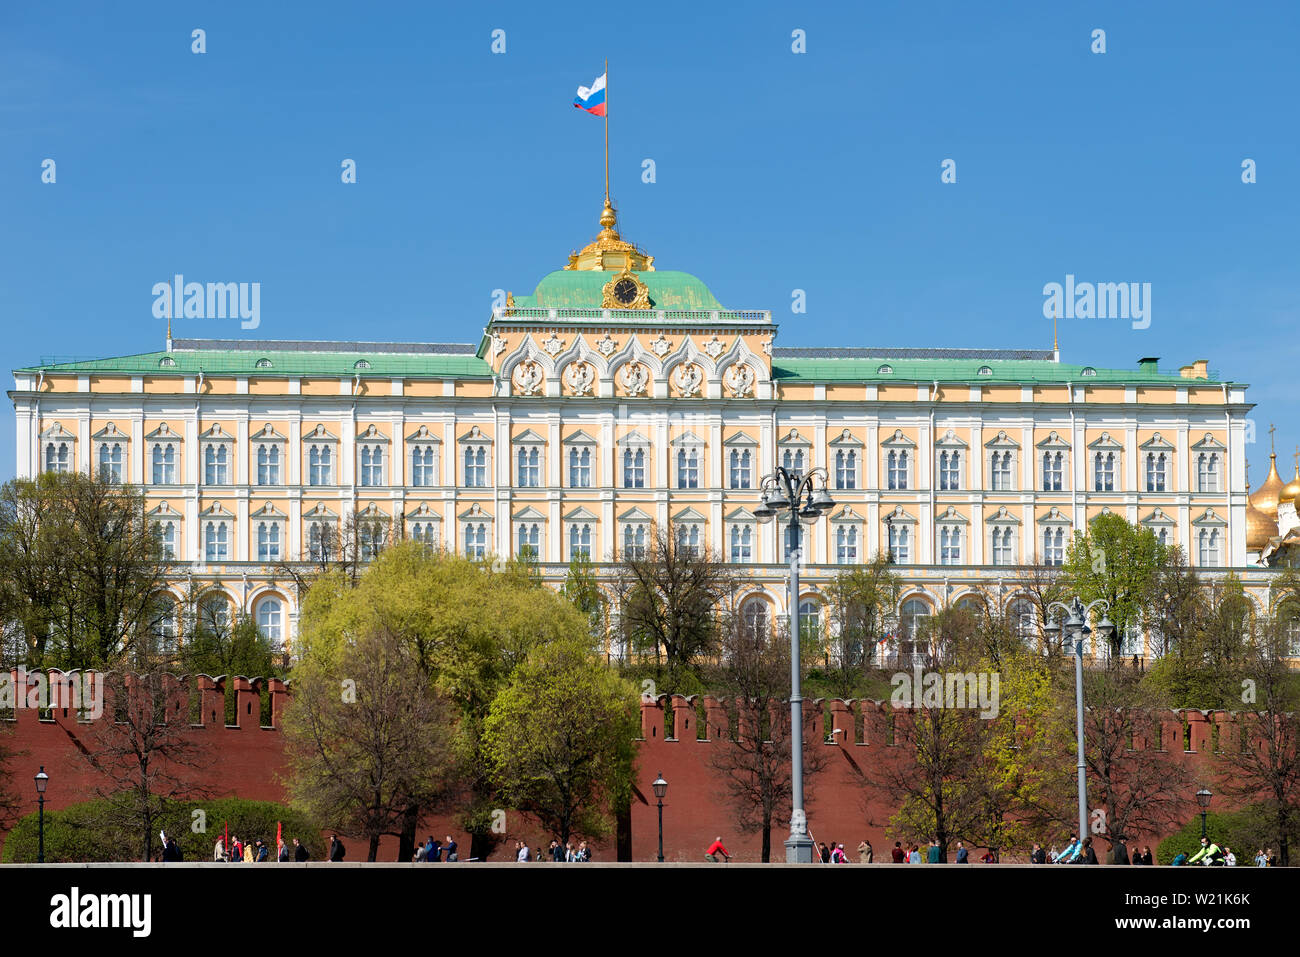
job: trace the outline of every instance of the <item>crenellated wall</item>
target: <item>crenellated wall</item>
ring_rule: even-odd
[[[713,762],[734,721],[742,738],[756,734],[757,720],[733,699],[707,696],[642,697],[640,743],[631,817],[632,852],[634,860],[653,860],[657,853],[657,806],[649,784],[661,773],[669,785],[664,807],[665,857],[669,860],[698,860],[713,839],[719,835],[737,860],[759,860],[760,836],[738,834]],[[275,679],[167,675],[168,718],[184,725],[184,734],[199,747],[205,767],[189,772],[191,779],[210,788],[214,797],[235,795],[253,800],[286,801],[282,778],[288,773],[280,724],[289,695],[285,682]],[[842,843],[855,861],[860,840],[870,839],[879,860],[889,860],[885,830],[892,810],[865,783],[904,752],[892,743],[891,727],[909,716],[881,701],[821,699],[803,702],[809,766],[823,765],[809,780],[808,818],[815,840]],[[37,810],[32,776],[42,764],[51,778],[45,801],[50,810],[93,798],[98,776],[82,753],[93,746],[95,724],[113,719],[113,701],[105,700],[100,718],[82,721],[65,697],[46,713],[25,706],[4,712],[5,744],[15,754],[8,768],[26,813]],[[1192,767],[1199,781],[1212,781],[1208,764],[1216,725],[1223,745],[1232,740],[1234,717],[1229,712],[1167,711],[1159,717],[1164,750]],[[550,839],[523,815],[507,812],[504,843],[493,859],[505,859],[517,837],[534,846]],[[468,857],[469,840],[450,816],[434,816],[421,821],[420,836],[454,834]],[[39,677],[11,672],[18,701],[35,703]],[[789,814],[783,810],[772,834],[773,860],[782,859]],[[50,671],[47,676],[52,692],[69,690],[86,675]],[[1138,733],[1132,742],[1135,751],[1158,750],[1154,736]],[[363,841],[347,837],[350,859],[365,859]],[[392,860],[396,854],[396,838],[384,839],[379,859]],[[597,859],[615,858],[613,837],[597,847]],[[226,696],[235,695],[235,724],[226,725]],[[269,696],[270,725],[261,725],[263,695]],[[192,838],[190,855],[211,851]],[[1161,834],[1138,839],[1154,847]]]

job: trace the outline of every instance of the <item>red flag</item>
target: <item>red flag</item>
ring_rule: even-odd
[[[230,856],[229,833],[228,822],[223,821],[224,836],[223,841],[223,847],[226,858],[228,861]]]
[[[283,847],[282,830],[282,822],[277,821],[277,857],[279,850]]]

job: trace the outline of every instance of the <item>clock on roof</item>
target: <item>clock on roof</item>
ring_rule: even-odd
[[[648,288],[631,272],[625,270],[612,278],[604,285],[602,307],[607,308],[634,309],[649,309],[651,305],[648,296]]]

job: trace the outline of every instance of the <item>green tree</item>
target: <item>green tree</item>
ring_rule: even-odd
[[[594,839],[610,831],[610,811],[631,786],[638,727],[638,696],[634,686],[599,663],[581,641],[570,640],[539,645],[495,698],[483,727],[482,753],[494,786],[506,804],[533,815],[565,844],[574,832]]]
[[[158,532],[145,513],[145,500],[139,489],[74,473],[44,473],[35,480],[11,480],[0,492],[0,616],[22,635],[27,665],[79,669],[112,667],[123,654],[149,647],[163,607],[159,597],[167,575]]]
[[[590,634],[594,642],[604,638],[604,596],[597,581],[592,564],[583,552],[575,552],[571,559],[566,579],[561,589],[561,594],[570,601],[587,620]]]
[[[901,590],[901,584],[886,556],[877,554],[869,564],[852,566],[839,573],[826,589],[828,618],[827,640],[828,680],[831,688],[839,697],[848,697],[854,694],[871,664],[880,641],[887,633]]]
[[[1069,547],[1064,572],[1070,586],[1086,605],[1097,599],[1105,599],[1109,604],[1109,616],[1117,628],[1110,639],[1110,660],[1117,660],[1124,635],[1131,629],[1139,627],[1155,595],[1161,567],[1165,564],[1165,549],[1151,529],[1135,527],[1119,515],[1108,513],[1094,517],[1085,533],[1077,532]]]
[[[453,788],[455,773],[452,709],[443,698],[434,692],[410,643],[399,633],[380,626],[363,630],[329,663],[306,659],[295,672],[295,693],[285,714],[284,733],[293,771],[291,788],[295,804],[335,828],[365,836],[369,840],[368,861],[376,861],[381,836],[404,834],[412,807],[423,810],[436,806]],[[398,860],[410,858],[400,849]]]

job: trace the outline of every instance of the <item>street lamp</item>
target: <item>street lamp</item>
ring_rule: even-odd
[[[1213,795],[1211,791],[1203,787],[1197,791],[1195,796],[1198,804],[1201,809],[1200,813],[1201,819],[1201,836],[1204,840],[1207,835],[1207,819],[1208,809]]]
[[[38,773],[35,777],[35,782],[38,794],[38,863],[44,863],[43,824],[44,795],[49,779],[42,764]]]
[[[792,808],[790,837],[785,841],[787,863],[812,863],[814,847],[808,831],[804,806],[799,586],[799,570],[801,523],[812,525],[835,505],[828,489],[828,472],[823,468],[814,468],[806,474],[779,466],[761,481],[761,502],[753,514],[761,524],[788,516],[790,555],[788,608],[790,612],[791,695],[790,699],[792,747],[791,766]]]
[[[657,778],[651,785],[658,804],[659,843],[658,856],[658,862],[664,862],[663,843],[663,800],[668,786],[660,771]]]
[[[1051,602],[1045,610],[1049,617],[1054,609],[1059,609],[1066,617],[1063,625],[1058,618],[1050,621],[1043,629],[1051,638],[1062,633],[1063,640],[1074,644],[1076,672],[1077,791],[1080,841],[1088,831],[1087,822],[1086,771],[1084,742],[1084,716],[1082,671],[1083,641],[1091,632],[1088,622],[1094,608],[1102,607],[1103,616],[1097,627],[1098,637],[1107,642],[1116,629],[1108,617],[1109,603],[1104,599],[1098,599],[1085,606],[1077,596],[1072,598],[1069,605],[1059,602]]]

